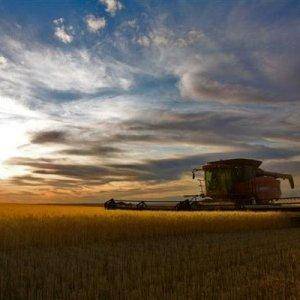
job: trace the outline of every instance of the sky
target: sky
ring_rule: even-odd
[[[103,201],[111,198],[134,199],[177,199],[185,194],[198,192],[198,185],[191,177],[191,169],[212,160],[241,157],[263,160],[263,169],[294,174],[296,189],[290,190],[287,183],[282,184],[284,196],[300,195],[300,121],[299,117],[300,71],[300,1],[279,0],[249,1],[214,1],[174,0],[170,1],[86,0],[0,0],[0,201],[55,202],[88,202]]]

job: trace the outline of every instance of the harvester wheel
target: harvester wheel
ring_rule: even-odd
[[[248,201],[249,201],[249,205],[256,205],[257,204],[257,200],[255,196],[251,196],[253,197],[250,197]]]
[[[201,209],[199,202],[193,201],[195,202],[193,202],[190,204],[191,210],[196,211]]]
[[[238,210],[243,210],[245,207],[246,202],[244,198],[236,197],[234,199],[235,204],[235,208]]]
[[[143,201],[140,202],[136,205],[138,206],[136,206],[138,210],[143,210],[147,208],[147,204]]]
[[[182,211],[187,211],[192,210],[191,204],[189,200],[187,199],[188,200],[181,201],[176,205],[175,209],[179,211],[181,210]]]
[[[113,198],[105,202],[104,207],[107,209],[115,209],[117,205],[114,199]]]

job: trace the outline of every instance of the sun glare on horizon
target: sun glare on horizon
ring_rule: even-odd
[[[18,173],[15,169],[6,165],[6,161],[13,157],[17,157],[21,152],[19,148],[20,147],[28,142],[27,136],[23,126],[20,124],[10,124],[6,125],[1,123],[0,128],[0,137],[1,135],[0,144],[0,179],[6,179]]]

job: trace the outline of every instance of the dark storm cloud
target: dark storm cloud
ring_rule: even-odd
[[[50,131],[46,131],[35,133],[31,140],[31,143],[36,144],[48,144],[46,143],[61,144],[66,143],[67,139],[67,134],[65,131],[54,130]]]

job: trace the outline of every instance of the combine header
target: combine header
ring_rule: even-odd
[[[260,210],[284,210],[293,211],[300,210],[300,203],[291,203],[285,204],[275,203],[281,200],[299,200],[299,197],[287,198],[281,198],[280,179],[288,179],[291,189],[295,188],[293,178],[290,174],[277,173],[265,171],[259,168],[262,162],[257,160],[247,159],[229,159],[227,160],[221,160],[207,163],[199,168],[194,168],[192,172],[193,179],[197,178],[200,184],[200,194],[194,195],[186,195],[182,201],[143,201],[119,200],[111,199],[105,203],[105,209],[112,209],[161,210]]]

